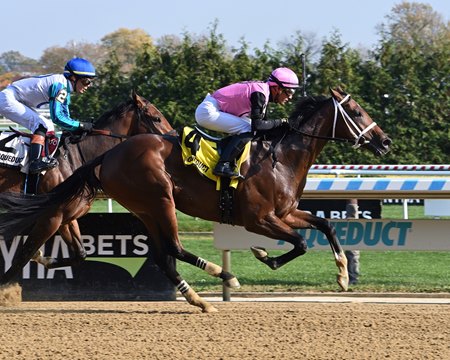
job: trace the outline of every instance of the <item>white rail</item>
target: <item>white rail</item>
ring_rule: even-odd
[[[325,174],[338,176],[343,175],[407,175],[412,176],[450,176],[450,164],[443,164],[439,165],[313,165],[308,174]]]

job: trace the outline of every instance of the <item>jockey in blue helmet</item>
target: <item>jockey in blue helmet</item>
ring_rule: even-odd
[[[87,131],[92,130],[92,123],[79,121],[71,118],[69,110],[71,92],[83,93],[89,88],[96,73],[94,66],[87,60],[80,58],[73,58],[66,63],[63,74],[51,74],[31,77],[16,81],[12,83],[0,93],[0,115],[18,123],[32,132],[29,173],[39,173],[57,166],[57,160],[46,156],[44,150],[46,135],[54,135],[54,123],[65,130],[72,131],[82,130]],[[51,120],[38,113],[36,109],[47,104],[49,105]]]

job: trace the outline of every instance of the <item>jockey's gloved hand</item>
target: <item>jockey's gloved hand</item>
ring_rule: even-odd
[[[286,118],[282,118],[280,119],[282,124],[284,123],[288,123],[289,121],[290,120]]]
[[[93,128],[93,124],[89,122],[81,122],[80,120],[79,125],[79,129],[83,131],[90,132],[91,132]]]

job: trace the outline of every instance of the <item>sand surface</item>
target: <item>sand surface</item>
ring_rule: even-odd
[[[172,360],[181,359],[350,359],[450,359],[450,305],[440,304],[295,303],[291,302],[219,302],[214,304],[220,312],[206,314],[182,301],[167,302],[28,302],[0,307],[0,359],[168,359]]]

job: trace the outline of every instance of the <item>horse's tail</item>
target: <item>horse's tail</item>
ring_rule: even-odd
[[[74,201],[90,201],[95,198],[96,194],[101,188],[100,182],[95,175],[95,168],[103,162],[104,154],[89,162],[78,169],[68,178],[53,189],[48,193],[36,195],[26,195],[15,193],[5,192],[0,194],[0,233],[5,239],[10,239],[14,236],[20,234],[27,234],[37,220],[44,216],[49,217],[55,214],[58,209],[62,208]]]

